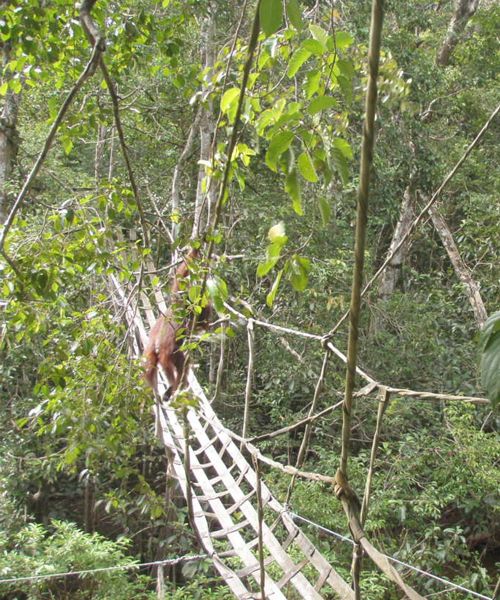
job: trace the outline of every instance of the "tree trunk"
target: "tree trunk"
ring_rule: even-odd
[[[106,139],[108,132],[108,130],[106,126],[100,123],[97,128],[97,136],[95,152],[94,165],[94,173],[96,185],[98,187],[100,183],[103,176],[104,168],[104,155]]]
[[[456,6],[455,11],[449,25],[447,33],[442,45],[437,54],[436,63],[442,67],[447,66],[450,62],[451,56],[461,37],[469,20],[475,13],[479,5],[479,0],[456,0]]]
[[[392,252],[398,245],[401,239],[405,236],[413,221],[415,214],[415,177],[413,173],[404,193],[399,218],[393,234],[391,242],[388,250],[388,254]],[[401,277],[402,269],[410,244],[408,239],[394,255],[381,276],[378,293],[379,297],[384,301],[389,299],[396,289]]]
[[[0,222],[4,223],[8,213],[8,186],[17,154],[18,146],[17,120],[20,100],[20,94],[12,91],[8,90],[5,96],[0,116]],[[2,56],[2,69],[8,63],[10,55],[10,45],[7,43],[0,45]],[[2,84],[4,80],[2,77]]]
[[[481,330],[487,318],[487,314],[480,292],[480,285],[474,279],[470,270],[462,258],[458,248],[454,241],[453,236],[445,220],[439,211],[438,207],[435,205],[428,210],[434,226],[448,255],[457,276],[464,286],[468,298],[472,308],[477,325]]]
[[[214,183],[211,177],[207,175],[205,163],[212,160],[212,149],[216,126],[213,111],[213,105],[211,100],[207,99],[201,108],[200,125],[200,158],[201,162],[198,177],[194,217],[193,222],[192,237],[196,238],[204,231],[211,218],[211,210],[216,200],[216,191]],[[201,34],[202,42],[202,59],[205,69],[205,77],[208,83],[212,77],[215,60],[215,10],[214,5],[211,1],[208,8],[208,13],[204,21]]]

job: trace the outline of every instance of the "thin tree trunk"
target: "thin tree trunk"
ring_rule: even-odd
[[[395,248],[397,248],[400,242],[406,235],[413,221],[415,214],[415,174],[412,175],[404,193],[398,221],[393,233],[392,239],[388,250],[388,254],[392,253]],[[378,293],[379,297],[383,300],[388,300],[392,295],[396,289],[401,277],[403,265],[409,249],[410,244],[409,239],[397,250],[381,276]]]
[[[110,140],[109,159],[108,176],[108,180],[111,181],[113,177],[114,171],[114,160],[115,138],[115,127],[112,125],[110,128],[110,134],[109,132]]]
[[[442,45],[437,54],[436,61],[438,65],[443,67],[449,65],[452,54],[460,39],[470,18],[475,14],[479,5],[479,0],[456,0],[456,4],[455,11],[449,25],[447,33]]]
[[[196,238],[204,231],[211,218],[211,212],[216,200],[217,191],[212,179],[207,174],[205,164],[211,160],[212,148],[216,125],[213,113],[213,102],[208,98],[201,109],[200,126],[200,158],[201,162],[198,177],[194,217],[193,222],[192,237]],[[208,13],[204,21],[201,34],[202,40],[202,58],[205,69],[205,76],[208,83],[212,77],[215,60],[215,10],[214,3],[210,2],[208,9]]]
[[[104,159],[105,143],[108,130],[106,126],[102,124],[99,124],[97,130],[97,136],[95,152],[94,165],[94,173],[96,185],[100,185],[99,184],[103,176],[104,164]]]
[[[5,96],[0,116],[0,223],[4,223],[8,213],[8,186],[17,154],[19,141],[17,130],[17,121],[20,99],[20,94],[12,91],[8,90]],[[2,57],[2,70],[9,61],[11,48],[9,43],[5,43],[0,45]]]
[[[440,212],[438,206],[435,205],[428,209],[434,226],[448,255],[457,276],[464,286],[467,296],[472,308],[477,325],[481,330],[487,318],[487,314],[480,292],[480,286],[477,281],[473,278],[470,270],[462,258],[455,242],[452,234],[444,218]]]

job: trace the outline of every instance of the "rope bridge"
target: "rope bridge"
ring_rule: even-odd
[[[158,436],[166,447],[170,460],[170,476],[175,478],[186,500],[191,522],[201,545],[224,580],[237,598],[287,598],[291,588],[300,598],[317,599],[328,597],[355,599],[354,591],[301,530],[286,507],[275,498],[260,476],[260,465],[265,464],[288,474],[297,477],[329,484],[334,487],[340,484],[335,477],[301,471],[299,461],[296,466],[284,465],[263,455],[253,443],[264,436],[250,440],[227,429],[218,418],[192,371],[188,375],[189,390],[196,399],[197,406],[190,409],[175,409],[168,403],[156,401],[155,410]],[[362,520],[357,509],[348,503],[349,524],[354,541],[385,575],[401,589],[407,598],[418,600],[424,598],[405,582],[388,557],[375,548],[366,537],[362,525],[368,506],[371,478],[383,413],[390,396],[389,388],[378,382],[360,369],[360,374],[369,382],[358,394],[369,394],[376,389],[382,390],[366,488],[361,510]],[[149,300],[143,292],[138,303],[131,299],[135,292],[128,293],[117,280],[113,278],[115,297],[124,314],[136,356],[140,356],[147,337],[147,329],[153,325],[156,318]],[[397,395],[420,396],[429,398],[485,402],[483,398],[455,396],[407,390]],[[315,419],[332,411],[338,404],[275,433],[282,434],[305,423],[310,426]],[[164,313],[167,306],[160,289],[155,286],[155,302]],[[161,397],[169,385],[160,373],[158,393]],[[322,337],[288,329],[289,334],[304,335],[320,341]],[[250,326],[256,323],[273,329],[278,326],[250,319]],[[331,342],[327,343],[336,350],[334,354],[345,362],[346,358]]]

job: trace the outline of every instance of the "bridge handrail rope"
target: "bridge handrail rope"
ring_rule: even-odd
[[[384,555],[388,560],[413,571],[428,578],[433,579],[449,587],[484,600],[494,600],[494,598],[489,597],[458,584],[452,582],[446,579],[402,561],[392,556],[386,554]],[[290,516],[295,520],[299,520],[340,540],[354,545],[353,540],[315,522],[292,511],[289,511]]]
[[[386,389],[392,393],[402,397],[420,397],[424,399],[437,400],[462,401],[475,404],[490,404],[489,399],[481,397],[443,393],[432,392],[423,390],[414,390],[406,388],[395,387],[378,381],[371,376],[359,367],[356,367],[356,373],[366,381],[367,385],[355,394],[360,396],[367,395],[377,389]],[[312,339],[326,344],[327,348],[343,362],[347,363],[347,356],[330,341],[325,341],[325,335],[314,334],[296,329],[274,324],[261,319],[256,319],[252,317],[247,317],[225,301],[224,306],[229,312],[246,322],[251,318],[254,325],[292,335],[299,337]]]

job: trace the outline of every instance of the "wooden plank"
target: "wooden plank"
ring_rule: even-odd
[[[228,533],[227,538],[233,547],[237,552],[239,558],[243,561],[244,565],[249,566],[255,562],[255,557],[248,547],[242,536],[236,531],[232,531]],[[226,508],[218,498],[214,498],[210,503],[210,505],[222,527],[230,530],[234,527],[235,523],[227,512]],[[278,599],[285,600],[285,598],[273,580],[266,573],[265,589],[267,597],[278,600]],[[215,492],[211,486],[204,470],[199,469],[195,471],[195,475],[205,496],[209,496]],[[168,416],[168,424],[175,430],[182,429],[182,424],[179,422],[177,414],[171,408],[161,412],[161,418],[165,421],[164,411]],[[198,458],[191,450],[190,455],[191,464],[196,465]],[[257,582],[260,581],[259,577],[254,575]],[[213,448],[210,449],[217,454]]]
[[[203,402],[202,407],[204,417],[211,422],[213,428],[223,441],[229,439],[232,443],[227,445],[227,450],[235,464],[243,471],[245,469],[245,477],[250,485],[255,489],[256,483],[256,478],[254,470],[248,466],[248,463],[225,430],[224,426],[220,422],[213,411],[211,405],[207,402]],[[354,592],[347,583],[317,550],[310,557],[311,563],[321,575],[328,571],[327,583],[337,592],[342,600],[354,600]],[[303,552],[310,547],[314,547],[307,537],[300,530],[293,522],[291,518],[284,512],[281,504],[275,500],[267,486],[262,482],[262,493],[269,497],[269,505],[273,510],[282,515],[282,520],[289,532],[293,530],[298,531],[296,542]],[[194,393],[203,397],[203,391],[193,377],[191,384]]]
[[[233,478],[225,473],[226,467],[223,461],[213,447],[208,447],[206,454],[216,470],[220,473],[227,488],[231,493],[236,502],[242,501],[240,510],[256,532],[258,531],[258,520],[256,510],[240,489]],[[295,564],[282,548],[279,542],[267,525],[263,522],[262,529],[264,542],[271,555],[275,558],[276,562],[285,573],[295,572]],[[303,598],[321,600],[321,597],[311,584],[302,573],[298,572],[292,575],[291,582]],[[207,434],[202,427],[195,412],[189,410],[188,417],[191,428],[200,441],[208,440]],[[204,396],[198,383],[198,391],[193,386],[193,390],[202,400]],[[233,444],[231,439],[228,444],[228,450]]]

